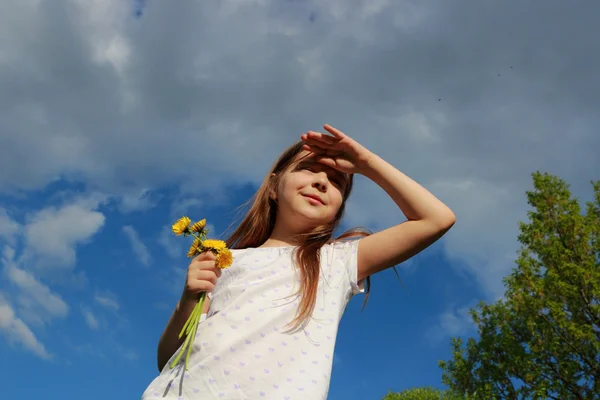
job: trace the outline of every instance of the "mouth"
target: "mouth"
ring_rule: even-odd
[[[314,200],[318,202],[323,205],[325,205],[325,204],[321,198],[315,195],[303,195],[303,196]]]

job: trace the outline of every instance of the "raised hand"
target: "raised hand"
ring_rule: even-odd
[[[316,160],[321,163],[329,166],[347,174],[362,173],[368,168],[370,163],[375,155],[359,143],[335,128],[325,123],[324,127],[331,135],[324,134],[319,132],[311,131],[301,135],[301,139],[305,142],[303,149],[313,153]]]

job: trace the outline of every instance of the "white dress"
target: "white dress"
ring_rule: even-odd
[[[353,295],[363,291],[357,280],[357,247],[360,239],[327,244],[321,248],[321,270],[315,309],[312,317],[301,329],[291,333],[286,332],[286,326],[295,316],[300,296],[291,297],[299,286],[299,272],[293,264],[292,254],[294,247],[253,248],[232,250],[234,261],[230,268],[224,270],[212,294],[209,315],[199,323],[189,362],[189,370],[185,372],[184,355],[172,370],[170,360],[145,391],[141,400],[160,399],[267,399],[271,400],[314,399],[327,399],[338,324],[348,302]]]

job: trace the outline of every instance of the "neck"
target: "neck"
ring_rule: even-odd
[[[298,240],[297,235],[305,231],[298,229],[298,224],[290,224],[280,218],[279,217],[276,221],[272,234],[270,236],[260,247],[275,247],[296,246],[300,245],[300,240]]]

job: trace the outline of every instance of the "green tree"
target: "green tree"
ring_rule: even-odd
[[[422,388],[414,388],[408,389],[398,393],[389,393],[381,400],[464,400],[465,398],[461,396],[454,395],[448,391],[444,391],[437,389],[429,387]]]
[[[478,339],[471,338],[464,344],[460,338],[452,338],[453,355],[451,361],[439,361],[443,372],[443,383],[455,391],[479,399],[600,399],[600,184],[593,181],[594,201],[587,203],[586,215],[582,215],[578,201],[572,198],[568,185],[559,178],[538,172],[533,174],[534,190],[526,193],[531,207],[528,223],[521,223],[519,239],[521,246],[515,268],[504,281],[507,290],[503,299],[489,305],[482,303],[470,312],[478,329]]]

